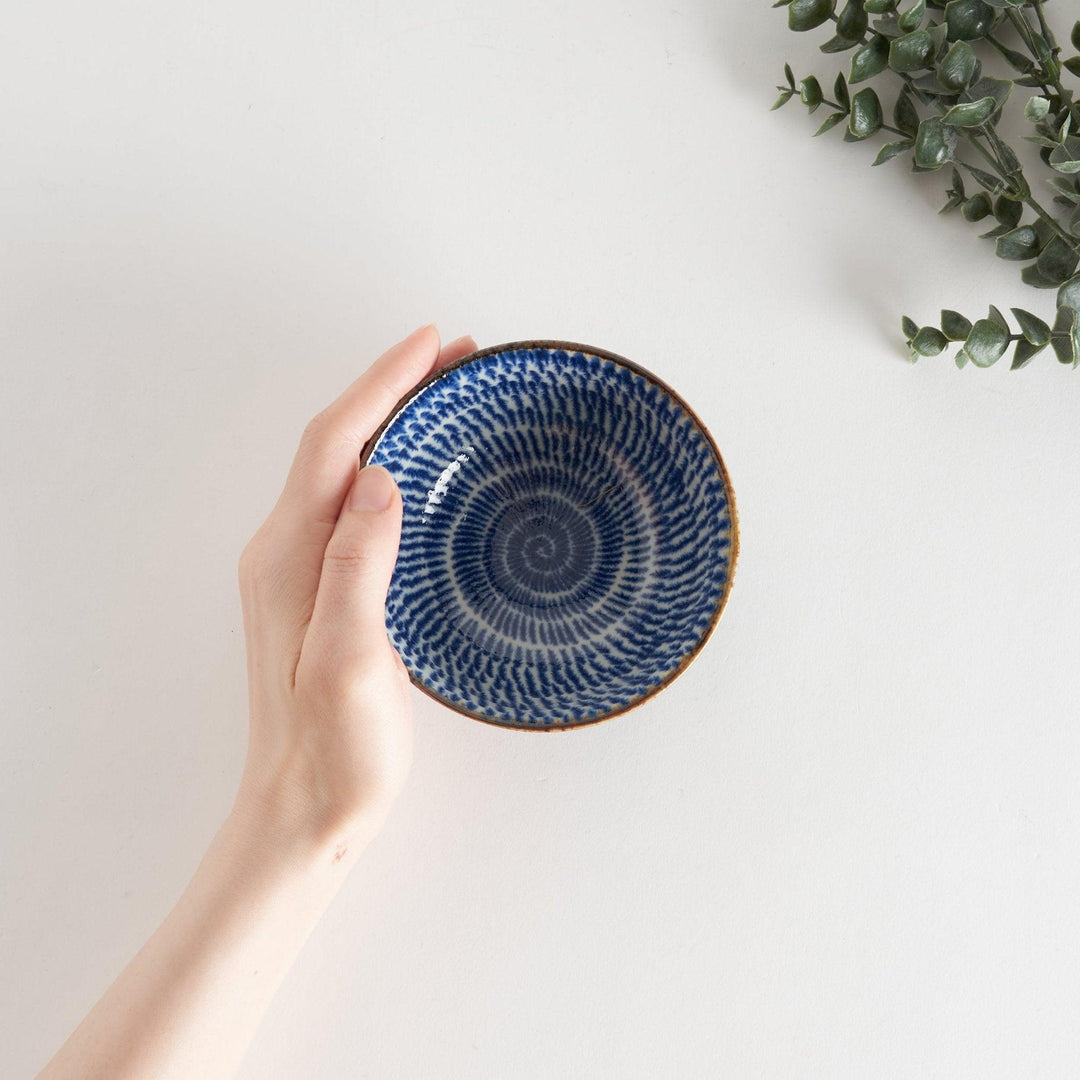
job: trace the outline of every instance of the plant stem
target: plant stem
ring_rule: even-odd
[[[1044,81],[1041,81],[1041,77],[1044,73],[1038,67],[1032,67],[1034,69],[1025,71],[1018,68],[1025,75],[1040,78],[1039,86],[1047,97],[1051,96],[1053,91],[1050,85]],[[1009,63],[1007,53],[1012,51],[1002,42],[995,37],[988,34],[986,37],[987,42],[998,51],[1001,56]],[[1012,66],[1016,67],[1015,63]]]
[[[1059,338],[1066,338],[1070,335],[1066,332],[1058,331],[1051,331],[1050,335],[1050,339]],[[1017,334],[1009,334],[1009,341],[1016,341],[1025,338],[1025,334],[1019,333]]]
[[[1051,87],[1060,99],[1064,108],[1072,114],[1074,123],[1080,124],[1080,101],[1074,101],[1072,92],[1061,83],[1060,72],[1054,77],[1044,67],[1032,37],[1033,29],[1026,16],[1016,9],[1011,7],[1007,9],[1008,17],[1023,39],[1039,66],[1039,76],[1043,90],[1049,91]],[[1042,0],[1033,0],[1032,5],[1039,21],[1041,33],[1056,62],[1060,49],[1042,11]]]
[[[1053,53],[1060,51],[1051,29],[1047,23],[1041,5],[1043,0],[1032,0],[1032,5],[1035,9],[1043,37],[1045,38]]]
[[[911,136],[905,132],[889,124],[882,123],[880,130],[888,131],[900,136],[906,140],[910,140]],[[845,113],[851,112],[839,104],[828,99],[822,98],[821,104],[838,112]]]
[[[1031,194],[1030,186],[1021,170],[1018,174],[1029,193],[1022,201],[1040,218],[1074,251],[1080,254],[1080,240],[1065,230],[1057,221]],[[979,142],[976,134],[971,129],[958,129],[968,142],[993,168],[996,173],[1005,183],[1009,183],[1009,175],[996,154],[992,154]],[[946,111],[936,104],[931,104],[930,97],[917,88],[909,73],[897,73],[910,91],[925,107],[936,110],[940,117]],[[1041,0],[1033,0],[1040,22],[1044,27],[1044,36],[1052,50],[1056,48],[1056,42],[1045,23],[1041,8]],[[1000,143],[999,137],[988,126],[983,129],[992,146],[995,139]],[[1065,95],[1069,92],[1060,86],[1060,80],[1050,82],[1060,94]],[[868,43],[867,30],[859,40],[864,44]],[[1025,41],[1039,59],[1028,37]],[[835,13],[830,17],[835,24],[839,20]],[[833,103],[824,102],[841,111],[840,106]],[[1031,26],[1024,20],[1025,25],[1030,33]],[[897,131],[887,125],[882,126],[888,130]],[[906,133],[897,132],[906,138],[910,138]]]
[[[1074,237],[1062,227],[1060,223],[1040,204],[1031,192],[1029,184],[1021,169],[1017,175],[1021,178],[1028,193],[1022,201],[1039,217],[1075,252],[1080,256],[1080,239]],[[1001,140],[991,125],[984,125],[980,129],[996,152],[992,157],[975,139],[973,135],[969,135],[969,142],[989,161],[994,165],[1002,179],[1008,182],[1008,174],[999,158]]]
[[[1026,17],[1018,12],[1015,8],[1008,8],[1006,12],[1008,18],[1021,37],[1037,64],[1041,66],[1042,61],[1032,35],[1033,30]]]

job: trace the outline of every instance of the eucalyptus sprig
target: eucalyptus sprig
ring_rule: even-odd
[[[923,328],[905,317],[903,324],[912,359],[941,353],[950,341],[964,341],[956,362],[990,366],[1015,342],[1014,367],[1023,366],[1048,343],[1067,363],[1079,364],[1080,250],[1080,99],[1064,80],[1080,74],[1080,55],[1065,57],[1046,19],[1042,0],[915,0],[901,12],[897,0],[846,0],[838,12],[838,0],[778,0],[773,7],[786,7],[790,29],[806,32],[831,22],[836,33],[820,47],[827,55],[853,50],[847,72],[837,73],[829,99],[814,74],[797,80],[789,64],[774,109],[797,97],[811,114],[823,106],[830,111],[815,136],[844,123],[844,140],[857,143],[885,131],[897,137],[881,145],[872,165],[909,155],[914,172],[935,172],[950,164],[952,181],[942,212],[957,210],[971,223],[991,217],[995,225],[981,236],[993,240],[998,257],[1024,262],[1022,280],[1037,288],[1059,288],[1057,318],[1044,337],[1035,325],[1047,325],[1033,315],[1016,315],[1021,330],[1015,335],[996,307],[973,324],[949,311],[949,326]],[[998,132],[998,122],[1015,85],[1038,90],[1024,105],[1042,161],[1050,170],[1051,208],[1040,201],[1013,148]],[[887,123],[885,107],[875,87],[853,87],[882,75],[892,78],[896,91]],[[985,74],[978,50],[988,59],[1000,59],[1009,70],[1007,79]],[[1072,28],[1071,41],[1080,54],[1080,21]],[[964,176],[974,185],[970,194],[965,188]]]
[[[956,366],[963,367],[969,362],[978,367],[991,367],[1013,347],[1011,370],[1022,368],[1038,353],[1050,346],[1060,362],[1075,367],[1080,366],[1080,274],[1059,289],[1056,319],[1052,327],[1033,313],[1017,307],[1011,309],[1019,330],[1014,334],[1008,321],[994,305],[990,305],[987,317],[973,322],[954,310],[941,310],[940,327],[921,326],[905,315],[902,324],[913,359],[940,354],[953,342],[962,343],[955,355]]]

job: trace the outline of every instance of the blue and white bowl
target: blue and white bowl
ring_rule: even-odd
[[[729,594],[738,545],[734,497],[721,456],[704,426],[676,393],[642,367],[604,350],[554,340],[506,344],[481,350],[437,372],[406,396],[365,449],[361,462],[383,465],[395,476],[404,500],[401,550],[387,600],[388,635],[418,687],[466,716],[509,727],[547,730],[593,723],[624,712],[666,687],[694,658],[715,626]]]

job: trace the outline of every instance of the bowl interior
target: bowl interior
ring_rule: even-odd
[[[404,500],[403,542],[387,602],[388,633],[417,683],[453,707],[485,720],[514,726],[549,727],[595,722],[631,706],[669,681],[693,656],[714,624],[728,592],[735,536],[729,485],[714,445],[682,401],[644,372],[615,356],[568,348],[507,346],[478,354],[432,378],[399,409],[374,442],[368,461],[386,466],[398,481]]]

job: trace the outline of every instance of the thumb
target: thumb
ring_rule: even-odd
[[[398,553],[402,513],[401,497],[391,474],[380,466],[368,466],[359,471],[345,500],[325,552],[315,602],[303,649],[323,652],[322,660],[335,660],[347,664],[357,660],[374,647],[385,647],[385,600]]]

